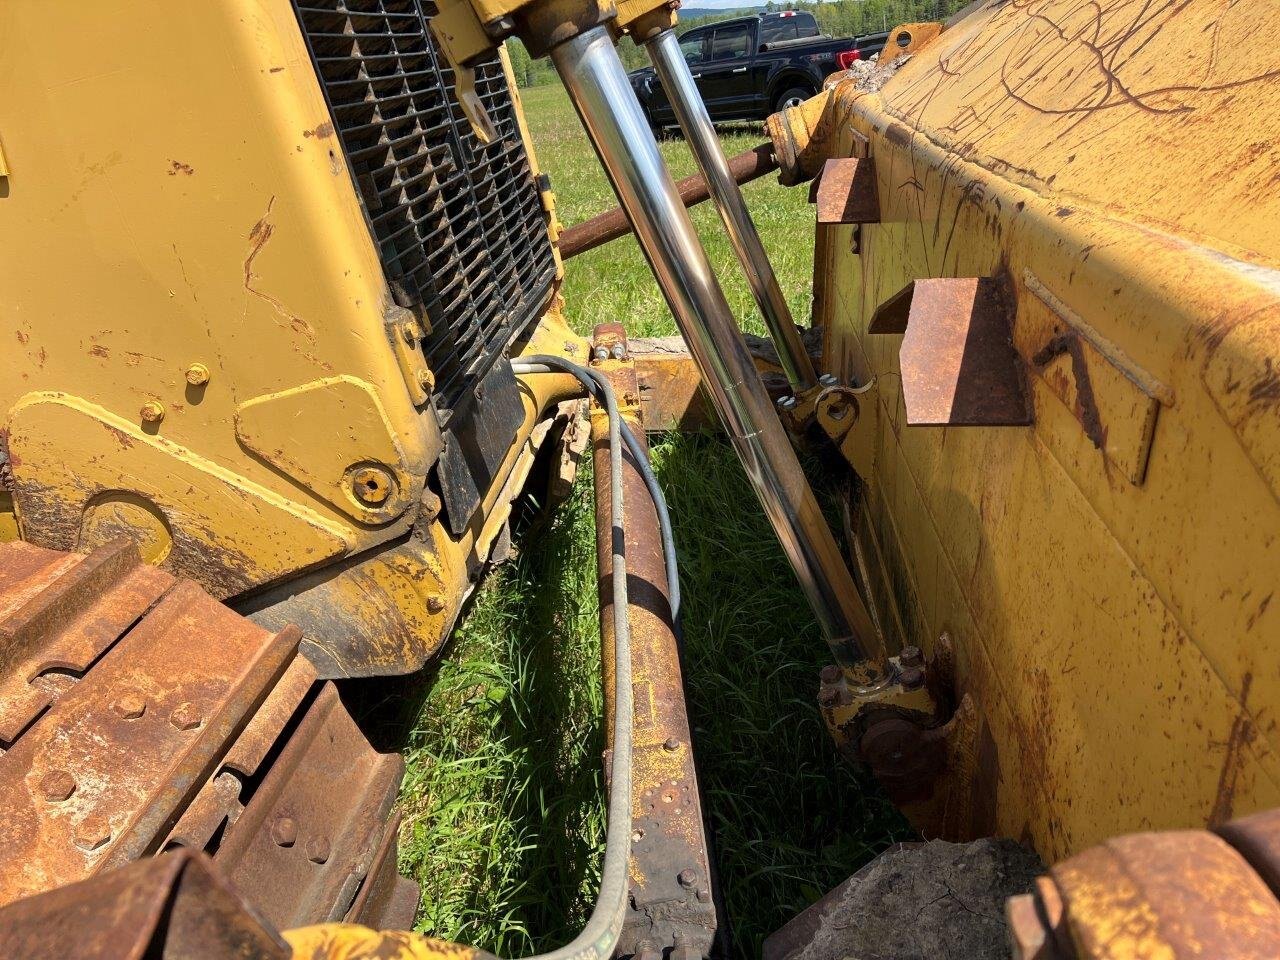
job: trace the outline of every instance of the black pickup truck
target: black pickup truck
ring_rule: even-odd
[[[823,37],[812,14],[795,10],[726,20],[689,30],[679,36],[680,46],[713,121],[760,120],[787,106],[792,106],[817,93],[828,74],[847,68],[852,61],[868,57],[883,45],[883,39],[870,44],[861,39]],[[676,123],[670,104],[651,66],[628,74],[634,89],[656,135]]]

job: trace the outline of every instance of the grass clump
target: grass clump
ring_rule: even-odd
[[[599,853],[604,839],[602,692],[600,682],[593,509],[589,484],[578,483],[571,498],[553,517],[524,532],[523,548],[513,561],[492,571],[440,661],[410,737],[402,793],[401,868],[423,886],[418,928],[435,936],[481,947],[503,957],[520,956],[570,940],[582,925],[598,884]]]

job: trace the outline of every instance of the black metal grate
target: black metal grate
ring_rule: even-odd
[[[487,145],[477,139],[457,102],[453,72],[427,27],[437,8],[430,0],[293,0],[367,215],[387,279],[400,304],[424,315],[432,328],[424,345],[436,379],[435,402],[446,420],[516,335],[538,315],[549,296],[555,267],[541,202],[516,121],[510,90],[496,54],[476,67],[476,88],[500,135]]]

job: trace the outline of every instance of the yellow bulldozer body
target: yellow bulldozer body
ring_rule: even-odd
[[[598,503],[625,484],[631,507],[597,512],[608,722],[615,729],[617,631],[606,576],[630,549],[635,593],[615,595],[634,623],[635,753],[628,956],[697,960],[716,931],[717,912],[687,716],[659,496],[647,500],[643,438],[614,477],[608,415],[582,416],[570,360],[610,383],[634,432],[714,422],[683,344],[630,342],[618,323],[583,338],[564,321],[555,201],[529,140],[501,36],[545,27],[556,46],[615,19],[609,3],[444,1],[432,28],[423,0],[225,0],[195,4],[56,1],[0,8],[7,114],[0,128],[0,211],[9,234],[0,279],[0,541],[0,583],[0,814],[26,857],[0,876],[0,940],[14,955],[61,956],[79,945],[60,918],[92,901],[93,949],[199,944],[206,957],[470,956],[475,950],[363,927],[403,916],[391,809],[399,760],[374,749],[332,680],[414,673],[439,653],[488,561],[507,546],[509,516],[543,446],[595,443]],[[771,149],[734,168],[811,186],[816,212],[813,318],[822,380],[777,404],[796,441],[824,434],[848,463],[850,563],[885,675],[834,665],[823,673],[818,701],[839,743],[865,761],[873,722],[890,768],[914,744],[898,783],[930,836],[1017,838],[1056,867],[1008,911],[1019,958],[1262,956],[1280,941],[1280,818],[1239,820],[1280,805],[1280,198],[1276,190],[1280,20],[1243,3],[990,0],[953,24],[911,23],[893,30],[876,67],[835,74],[817,97],[768,119]],[[675,8],[629,0],[612,31],[668,30]],[[260,918],[218,872],[262,892],[278,877],[308,876]],[[594,246],[620,230],[617,216],[589,233]]]
[[[945,634],[955,651],[959,694],[970,696],[980,718],[969,787],[952,798],[973,834],[1025,837],[1053,861],[1117,833],[1208,824],[1280,804],[1280,760],[1273,710],[1280,701],[1280,607],[1275,597],[1280,549],[1280,406],[1277,384],[1280,221],[1270,180],[1277,148],[1257,124],[1279,106],[1267,29],[1250,8],[1203,3],[1180,7],[1131,4],[989,4],[917,50],[878,93],[840,81],[791,121],[814,154],[870,157],[880,204],[878,223],[818,226],[814,324],[826,330],[828,362],[844,377],[875,385],[853,458],[869,464],[860,540],[869,555],[883,622],[900,640],[931,650]],[[1016,304],[1010,329],[1033,413],[1028,427],[909,426],[899,356],[903,337],[867,332],[877,308],[919,278],[999,277]],[[1245,47],[1218,42],[1243,30],[1253,38]]]

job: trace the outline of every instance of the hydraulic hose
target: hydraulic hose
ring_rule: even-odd
[[[673,529],[667,503],[648,458],[625,419],[621,423],[621,435],[643,479],[653,502],[658,519],[663,552],[669,602],[677,637],[681,637],[680,620],[681,596]],[[596,371],[552,355],[526,358],[512,363],[514,373],[567,372],[575,376],[583,385],[589,395],[594,397],[600,387],[611,391],[607,378]]]
[[[533,356],[513,364],[514,373],[565,371],[571,373],[602,401],[609,419],[610,501],[614,526],[611,537],[615,671],[611,777],[607,805],[608,820],[601,883],[596,902],[584,928],[570,943],[554,951],[539,955],[533,960],[610,960],[622,930],[628,904],[628,870],[632,832],[631,807],[633,752],[633,695],[631,673],[631,643],[624,535],[620,525],[625,517],[622,487],[622,423],[613,391],[606,380],[593,378],[588,369],[554,356]]]

